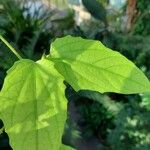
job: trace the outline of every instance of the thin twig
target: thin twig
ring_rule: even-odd
[[[6,40],[0,35],[0,39],[11,51],[15,54],[17,58],[21,60],[22,58],[18,53]]]

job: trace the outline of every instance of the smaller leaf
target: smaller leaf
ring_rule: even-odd
[[[104,7],[101,3],[96,0],[82,0],[83,4],[93,17],[94,17],[99,20],[102,20],[105,24],[107,22],[106,19],[106,11]]]

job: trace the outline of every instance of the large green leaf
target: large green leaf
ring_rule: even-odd
[[[57,72],[53,66],[52,62],[43,59],[37,62],[34,62],[30,60],[23,60],[16,62],[14,66],[9,70],[6,79],[5,77],[4,85],[0,94],[0,118],[3,120],[6,132],[8,133],[10,139],[10,143],[13,149],[14,150],[59,150],[61,147],[61,138],[63,133],[66,116],[66,111],[67,103],[64,92],[65,91],[65,87],[63,83],[63,79],[61,75]]]
[[[98,91],[102,93],[107,92],[112,92],[128,94],[135,93],[141,93],[145,92],[150,91],[150,83],[143,73],[130,61],[119,53],[111,50],[105,47],[101,42],[92,40],[87,40],[80,38],[76,37],[66,36],[67,37],[57,39],[53,44],[52,42],[51,51],[51,56],[47,57],[53,61],[54,61],[56,69],[63,75],[68,83],[77,91],[82,89],[93,90]]]

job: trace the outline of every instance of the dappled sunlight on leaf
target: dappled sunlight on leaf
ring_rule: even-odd
[[[150,83],[143,73],[129,60],[119,53],[111,50],[104,46],[101,42],[92,40],[87,40],[80,38],[76,37],[66,36],[67,37],[57,39],[52,45],[51,48],[52,53],[51,54],[52,57],[48,56],[48,59],[52,60],[55,64],[55,68],[64,76],[66,80],[76,91],[84,89],[89,90],[97,91],[102,93],[107,92],[112,92],[128,94],[137,93],[141,93],[150,91]]]
[[[0,107],[0,117],[4,123],[5,129],[9,136],[11,145],[14,150],[27,150],[25,149],[35,150],[40,149],[49,150],[50,146],[52,150],[59,149],[61,144],[61,139],[63,132],[66,119],[67,101],[65,98],[65,87],[62,76],[58,74],[56,70],[54,70],[53,63],[47,60],[43,59],[36,63],[30,60],[23,60],[16,62],[14,66],[8,71],[8,74],[5,80],[4,85],[0,94]]]

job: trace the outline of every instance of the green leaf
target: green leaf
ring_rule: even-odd
[[[106,17],[106,10],[103,5],[103,4],[99,2],[96,0],[91,0],[93,1],[89,0],[82,0],[82,2],[83,4],[93,17],[94,17],[99,20],[102,20],[105,24],[107,22]]]
[[[119,53],[111,50],[103,45],[101,42],[92,40],[87,40],[80,38],[76,37],[66,36],[67,37],[57,39],[51,46],[51,58],[49,55],[47,59],[51,59],[55,63],[55,67],[65,78],[65,79],[76,91],[84,89],[89,90],[98,91],[102,93],[107,92],[112,92],[128,94],[135,93],[141,93],[150,91],[150,82],[145,76],[142,71],[141,71],[130,61]]]
[[[67,146],[63,144],[62,143],[60,150],[75,150],[75,149],[69,146]]]
[[[15,63],[13,67],[9,70],[6,79],[5,77],[4,85],[0,94],[0,118],[3,120],[6,132],[8,133],[10,139],[10,143],[13,149],[14,150],[56,150],[60,149],[61,145],[61,138],[63,133],[66,117],[67,101],[65,98],[65,86],[63,83],[63,78],[55,69],[52,62],[44,59],[37,62],[34,62],[30,60],[22,60]]]

